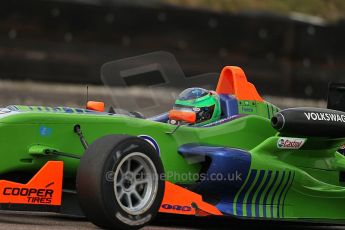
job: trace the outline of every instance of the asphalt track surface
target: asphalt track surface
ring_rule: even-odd
[[[75,107],[84,107],[85,103],[85,86],[80,85],[48,84],[43,83],[23,82],[0,81],[0,106],[4,107],[11,104],[55,106],[61,105]],[[152,224],[144,229],[246,229],[345,229],[345,226],[336,225],[289,223],[284,222],[262,221],[254,221],[218,218],[206,218],[188,217],[165,215],[159,215]],[[16,212],[0,211],[0,230],[5,229],[32,230],[55,229],[64,229],[68,230],[79,229],[99,229],[84,218],[69,217],[57,214],[49,213]],[[129,97],[138,98],[145,100],[146,96],[143,89],[138,88],[130,89],[116,89],[112,90],[111,94],[101,86],[91,86],[89,89],[89,99],[102,100],[108,104],[112,103],[114,95],[119,100],[125,100]],[[322,101],[299,100],[288,98],[279,98],[267,96],[264,98],[272,103],[283,107],[300,106],[311,106],[324,107],[326,102]],[[167,96],[168,95],[165,90],[162,94],[160,102],[163,109],[171,108],[173,100]]]
[[[242,220],[227,218],[206,218],[190,217],[170,215],[159,215],[151,225],[144,228],[144,230],[156,230],[163,229],[161,230],[184,229],[323,229],[327,230],[334,229],[345,229],[345,226],[339,225],[301,223],[270,221],[250,220]],[[89,229],[99,229],[84,218],[63,216],[58,214],[48,213],[13,212],[7,211],[0,211],[0,229],[29,230],[62,229],[66,230]]]

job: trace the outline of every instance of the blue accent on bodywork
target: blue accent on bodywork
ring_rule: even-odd
[[[77,109],[74,110],[78,113],[83,113],[84,111],[84,109],[75,108]]]
[[[273,181],[267,191],[264,198],[263,205],[264,209],[263,210],[263,216],[266,217],[267,217],[266,211],[266,207],[265,209],[267,202],[267,200],[269,195],[277,180],[279,173],[280,172],[276,171],[275,174]]]
[[[50,136],[52,133],[52,128],[50,128],[45,126],[41,126],[40,129],[40,135],[43,136]]]
[[[271,210],[271,216],[273,219],[274,214],[273,216],[273,207],[275,204],[274,205],[274,200],[278,191],[282,184],[284,180],[285,176],[285,170],[282,175],[281,179],[273,194],[271,201],[270,212]],[[277,205],[279,208],[279,203]]]
[[[217,207],[222,213],[233,214],[233,204],[235,196],[240,189],[248,175],[251,163],[251,154],[242,150],[224,147],[207,146],[196,144],[187,144],[181,146],[178,151],[182,155],[187,159],[190,158],[203,156],[205,157],[204,161],[206,162],[206,157],[211,158],[211,163],[206,173],[204,180],[199,182],[198,193],[202,194],[205,197],[212,197],[219,201]],[[222,175],[223,180],[217,180],[211,179],[212,175]],[[229,175],[233,175],[230,179]]]
[[[226,123],[227,122],[234,121],[232,120],[238,119],[242,117],[246,116],[248,115],[244,115],[240,114],[242,115],[236,115],[226,118],[210,123],[202,126],[198,126],[203,128],[206,127],[210,127]]]
[[[263,185],[260,190],[256,198],[255,203],[255,216],[258,217],[259,215],[259,209],[260,199],[262,195],[263,192],[267,186],[271,178],[272,172],[273,171],[268,171],[268,173]]]
[[[287,186],[290,182],[291,172],[288,173],[288,178],[285,183],[281,192],[278,198],[277,214],[278,219],[280,216],[280,207],[279,205],[283,194],[287,187]]]
[[[236,214],[240,216],[243,216],[243,212],[242,207],[244,203],[244,199],[247,191],[248,191],[254,180],[256,176],[257,172],[257,170],[251,170],[250,176],[249,177],[243,189],[239,195],[237,199],[236,206]]]
[[[147,119],[150,120],[159,122],[166,123],[167,123],[169,119],[169,116],[167,112],[166,113],[160,114],[150,118]]]
[[[229,117],[233,116],[238,114],[238,103],[237,99],[233,96],[232,95],[220,94],[220,100],[221,108],[223,113],[226,118]]]
[[[74,113],[74,110],[68,107],[63,107],[64,112],[69,113]]]
[[[233,207],[234,203],[230,203],[229,201],[223,200],[217,204],[216,207],[219,210],[223,213],[231,215],[234,215],[234,212]]]
[[[157,153],[160,157],[160,148],[156,140],[150,136],[146,135],[141,135],[137,136],[145,140],[154,147],[154,148],[157,152]]]
[[[259,177],[250,193],[249,194],[248,198],[246,202],[247,217],[248,216],[252,216],[252,211],[251,209],[254,196],[260,184],[261,183],[265,173],[265,170],[260,170]]]

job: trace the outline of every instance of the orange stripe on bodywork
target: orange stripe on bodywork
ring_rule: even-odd
[[[58,206],[61,205],[62,190],[63,172],[63,161],[48,161],[27,184],[23,184],[4,180],[0,180],[0,203],[13,204],[19,204],[42,205],[54,205]]]
[[[264,102],[262,98],[258,93],[255,87],[252,83],[248,82],[246,76],[244,72],[240,67],[234,66],[227,66],[223,68],[223,69],[220,76],[216,90],[217,94],[230,94],[235,95],[235,97],[239,100],[252,100],[260,102]]]
[[[174,184],[170,182],[166,181],[165,184],[165,191],[163,201],[161,206],[158,212],[175,214],[192,215],[204,216],[211,215],[222,215],[222,213],[214,206],[210,204],[203,201],[201,195],[188,190],[180,186]]]

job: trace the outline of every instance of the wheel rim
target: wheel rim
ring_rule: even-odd
[[[114,177],[114,191],[116,199],[121,208],[129,214],[134,215],[138,215],[144,213],[149,208],[150,208],[156,196],[157,191],[158,187],[157,172],[154,164],[150,158],[144,154],[139,152],[134,152],[129,154],[121,160],[115,172]]]

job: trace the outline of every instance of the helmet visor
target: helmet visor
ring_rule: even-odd
[[[178,96],[177,100],[194,100],[198,98],[200,98],[208,94],[209,92],[210,91],[200,88],[189,88],[185,90]]]

